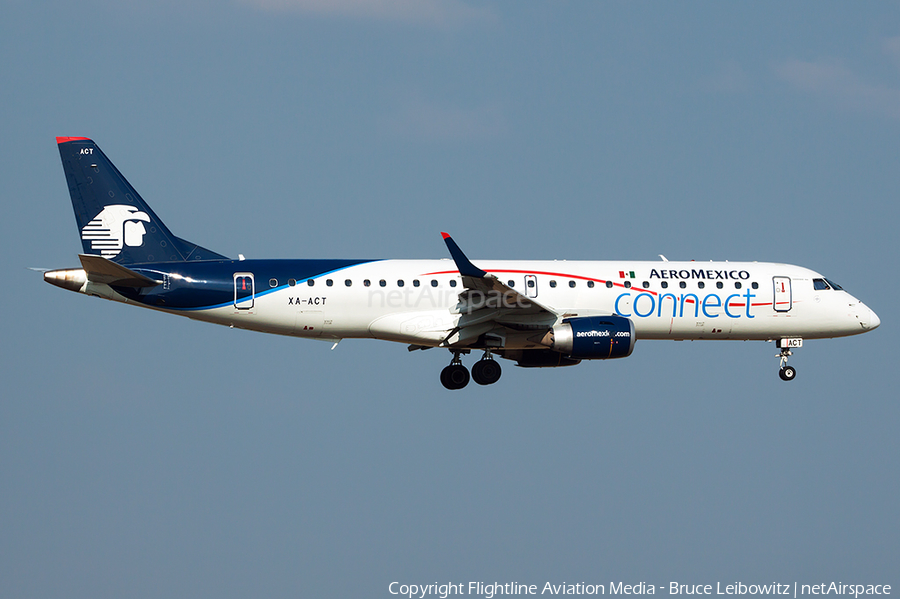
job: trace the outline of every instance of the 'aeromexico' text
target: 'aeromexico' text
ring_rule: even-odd
[[[651,269],[650,278],[667,279],[693,279],[716,280],[746,280],[750,278],[750,273],[745,270],[717,270],[711,269],[705,270],[697,269],[663,270]]]

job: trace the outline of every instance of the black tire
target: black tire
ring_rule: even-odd
[[[462,389],[468,384],[470,377],[468,370],[462,365],[456,364],[448,366],[442,370],[440,377],[442,385],[446,388],[452,390]]]
[[[489,385],[497,382],[502,374],[502,370],[499,364],[495,360],[489,359],[482,359],[474,364],[472,368],[472,377],[475,382],[481,385]]]
[[[441,383],[445,388],[450,390],[454,389],[450,380],[449,379],[449,372],[452,366],[448,366],[441,370],[440,379]]]
[[[787,381],[793,380],[796,376],[796,369],[791,366],[785,366],[779,370],[779,375],[782,380]]]

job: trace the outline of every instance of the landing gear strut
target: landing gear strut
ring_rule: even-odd
[[[780,358],[781,367],[780,365],[779,375],[782,380],[787,381],[793,380],[796,375],[796,370],[794,367],[787,365],[788,358],[793,354],[788,347],[782,347],[780,354],[775,356]]]
[[[470,379],[469,373],[465,366],[461,364],[460,351],[453,351],[453,358],[450,365],[441,370],[440,379],[444,387],[450,390],[455,390],[464,388],[468,383]]]
[[[475,382],[481,385],[489,385],[497,382],[502,374],[502,370],[499,364],[492,357],[490,350],[486,350],[482,359],[475,363],[472,368],[472,377]]]

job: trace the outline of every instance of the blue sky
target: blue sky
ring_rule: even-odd
[[[14,597],[386,597],[389,582],[465,581],[709,583],[790,581],[898,584],[898,373],[894,358],[900,129],[900,12],[893,3],[488,3],[451,0],[149,2],[5,2],[0,27],[3,205],[0,241],[8,288],[2,325],[3,394],[0,415],[0,595]],[[778,379],[774,346],[756,342],[639,342],[631,358],[552,370],[521,370],[504,361],[504,379],[494,387],[447,393],[436,379],[450,354],[435,350],[410,354],[400,345],[348,340],[339,346],[230,330],[71,294],[47,285],[29,267],[75,267],[80,246],[54,136],[92,137],[175,233],[226,255],[251,257],[446,258],[439,232],[448,230],[477,264],[477,258],[758,260],[802,264],[836,280],[880,314],[882,328],[866,336],[808,343],[791,358],[799,377],[788,385]]]

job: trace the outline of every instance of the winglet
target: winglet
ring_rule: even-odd
[[[442,232],[442,236],[461,275],[478,278],[484,278],[488,273],[478,268],[472,264],[448,233]]]
[[[74,141],[92,141],[88,138],[84,137],[61,137],[57,136],[56,139],[57,143],[60,144],[69,142]]]

